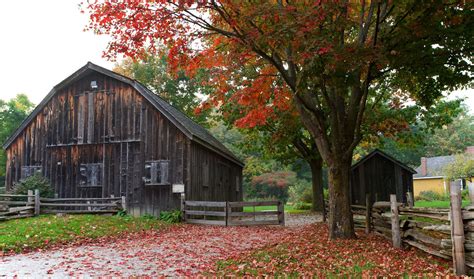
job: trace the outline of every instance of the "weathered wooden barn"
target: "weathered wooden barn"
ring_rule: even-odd
[[[185,193],[187,200],[242,201],[242,173],[243,163],[206,130],[138,82],[93,64],[89,63],[55,86],[52,90],[4,145],[7,153],[6,188],[11,189],[15,183],[37,172],[48,178],[59,197],[74,197],[95,198],[126,195],[129,209],[134,215],[145,214],[157,215],[160,211],[179,208],[181,192]]]
[[[365,205],[366,201],[366,194],[369,193],[371,198],[371,202],[380,201],[390,201],[390,194],[397,194],[397,201],[407,203],[407,192],[413,193],[413,175],[417,172],[380,150],[376,149],[352,166],[351,171],[351,188],[352,204],[359,205]]]

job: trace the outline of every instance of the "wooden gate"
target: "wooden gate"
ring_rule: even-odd
[[[285,222],[284,213],[284,206],[282,202],[278,201],[244,202],[226,202],[204,201],[184,201],[182,206],[184,221],[188,223],[209,225],[232,226],[236,226],[240,225],[244,226],[261,225],[280,225],[284,226]],[[257,208],[264,206],[275,206],[276,210],[257,210]]]

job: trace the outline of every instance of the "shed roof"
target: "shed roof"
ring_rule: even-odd
[[[7,149],[43,108],[53,97],[57,92],[71,83],[87,75],[92,72],[97,72],[128,84],[134,88],[158,110],[189,138],[195,142],[210,149],[241,166],[244,165],[235,155],[205,129],[200,125],[192,120],[179,110],[168,103],[163,99],[139,82],[89,62],[70,76],[55,86],[43,100],[23,122],[20,126],[4,144],[2,148]]]
[[[394,163],[398,165],[402,168],[412,173],[412,174],[416,174],[417,173],[415,170],[391,156],[384,152],[378,149],[375,149],[370,153],[353,165],[351,169],[354,169],[369,160],[375,156],[381,156]]]

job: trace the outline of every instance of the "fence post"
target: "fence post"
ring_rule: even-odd
[[[370,200],[370,193],[367,193],[366,196],[366,226],[365,230],[366,234],[369,234],[371,231],[371,216],[372,206]]]
[[[284,206],[283,202],[279,201],[278,204],[278,212],[279,224],[283,226],[285,226],[285,217]]]
[[[407,192],[407,202],[408,206],[410,209],[414,207],[414,200],[413,193],[411,192]]]
[[[392,238],[393,246],[398,249],[402,248],[401,245],[400,225],[399,220],[399,215],[398,208],[397,199],[396,195],[392,194],[390,195],[391,211],[391,220],[392,234]]]
[[[39,190],[37,189],[35,189],[34,194],[34,208],[35,206],[34,212],[35,216],[41,215],[40,214],[40,197]]]
[[[28,199],[28,205],[29,205],[33,204],[34,200],[34,194],[33,190],[29,190],[27,191]]]
[[[453,245],[452,244],[453,264],[454,270],[456,275],[460,276],[466,274],[465,258],[464,241],[464,226],[462,216],[461,192],[461,188],[460,181],[450,182],[450,202],[451,200],[450,208],[451,234]]]
[[[125,196],[121,196],[121,202],[122,210],[126,212],[127,210],[127,205],[126,198]]]
[[[185,222],[186,222],[186,204],[185,193],[181,193],[180,198],[180,204],[182,215],[182,221]]]

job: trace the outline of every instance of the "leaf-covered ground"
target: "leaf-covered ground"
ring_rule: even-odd
[[[133,233],[122,232],[110,237],[102,237],[69,245],[64,245],[37,252],[0,257],[0,277],[45,277],[62,278],[68,276],[80,277],[119,276],[168,276],[172,277],[206,275],[291,275],[298,276],[313,275],[326,276],[346,274],[355,275],[385,275],[396,276],[405,274],[448,275],[448,264],[437,261],[425,255],[417,254],[412,251],[398,251],[391,248],[389,242],[379,237],[361,234],[357,240],[327,242],[327,227],[321,223],[309,225],[316,218],[305,216],[287,218],[291,227],[221,227],[182,225],[174,225]]]
[[[449,263],[435,259],[431,256],[409,249],[404,251],[395,249],[391,246],[390,242],[380,236],[358,233],[358,240],[347,240],[329,241],[327,225],[320,224],[312,224],[297,230],[289,231],[283,235],[278,244],[268,246],[262,249],[242,254],[217,263],[215,267],[203,273],[207,275],[267,276],[314,277],[362,277],[366,278],[379,277],[396,277],[405,276],[428,277],[450,275]]]

